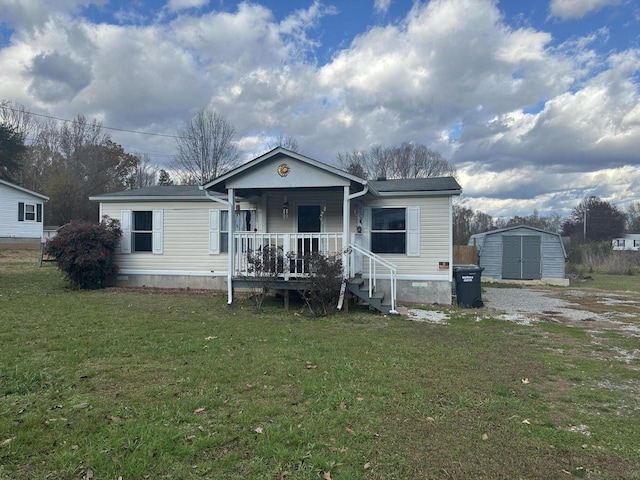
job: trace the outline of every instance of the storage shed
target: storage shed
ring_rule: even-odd
[[[481,233],[471,236],[468,245],[475,245],[478,250],[479,266],[484,268],[483,278],[497,280],[565,280],[565,265],[566,253],[560,234],[528,226],[523,225]]]

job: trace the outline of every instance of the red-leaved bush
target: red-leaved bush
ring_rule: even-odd
[[[58,229],[57,235],[46,243],[44,253],[54,258],[58,268],[66,274],[72,286],[79,289],[99,288],[109,275],[117,273],[118,268],[113,259],[115,250],[121,238],[122,234],[119,221],[105,216],[100,224],[71,222]]]

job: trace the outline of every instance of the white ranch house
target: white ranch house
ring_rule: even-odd
[[[0,179],[0,241],[4,242],[21,241],[43,241],[43,226],[44,204],[50,199],[46,196]]]
[[[252,273],[247,261],[248,252],[259,251],[268,246],[273,247],[289,260],[277,288],[292,288],[307,275],[302,257],[311,251],[342,255],[347,289],[384,312],[394,311],[398,301],[409,302],[451,304],[452,260],[452,197],[461,193],[461,187],[453,177],[369,181],[344,172],[326,164],[281,148],[277,148],[201,186],[157,186],[94,196],[89,199],[100,203],[100,214],[121,220],[123,235],[116,261],[120,268],[116,284],[133,286],[208,288],[226,290],[229,304],[233,302],[234,287],[243,286]]]
[[[614,251],[640,251],[640,234],[624,234],[624,236],[619,238],[613,239],[612,243],[612,247]]]

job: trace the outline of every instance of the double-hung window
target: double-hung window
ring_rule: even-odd
[[[420,206],[378,208],[371,208],[370,233],[371,252],[378,254],[405,254],[409,256],[420,256],[420,244],[421,240],[420,227]]]
[[[229,249],[229,243],[228,220],[229,210],[222,210],[220,213],[220,252],[224,253],[228,253]],[[237,232],[243,232],[252,231],[252,219],[250,210],[241,210],[235,212],[235,219],[234,230]]]
[[[164,241],[163,238],[163,210],[121,210],[122,238],[120,243],[121,253],[126,254],[140,252],[149,252],[155,254],[162,254]]]
[[[18,207],[18,221],[25,221],[42,222],[42,204],[34,204],[19,202]]]
[[[133,228],[131,232],[132,236],[132,251],[137,252],[152,252],[153,240],[153,211],[133,211]]]
[[[405,208],[372,208],[372,215],[371,238],[371,250],[375,253],[385,253],[402,254],[406,253],[406,213]]]

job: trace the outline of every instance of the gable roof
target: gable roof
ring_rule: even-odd
[[[562,236],[558,233],[534,227],[528,225],[522,224],[517,226],[506,227],[501,229],[491,230],[484,232],[472,235],[471,238],[484,236],[502,233],[517,229],[528,229],[534,231],[558,236],[558,237]]]
[[[27,194],[31,195],[40,199],[44,201],[48,201],[49,197],[44,195],[25,188],[14,184],[4,180],[0,179],[0,185],[4,185],[10,188],[12,188]]]
[[[225,182],[231,178],[242,174],[269,160],[280,155],[284,155],[300,162],[358,184],[362,185],[366,184],[366,180],[338,169],[332,166],[286,149],[282,147],[277,147],[266,153],[202,185],[201,189],[214,189],[224,187]]]

